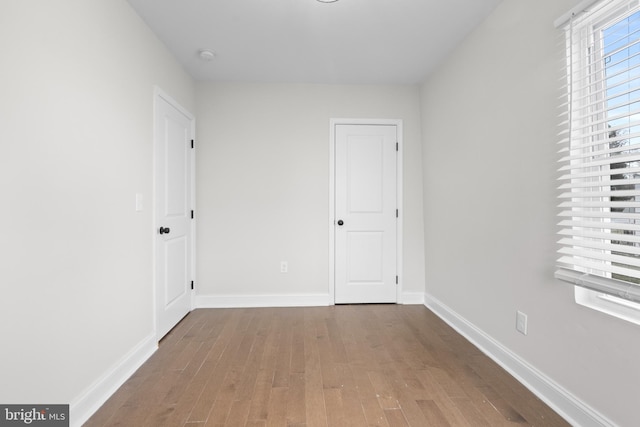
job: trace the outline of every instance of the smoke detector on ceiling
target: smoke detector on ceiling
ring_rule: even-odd
[[[216,54],[214,51],[207,49],[202,49],[200,50],[199,51],[199,57],[204,61],[211,61],[215,58]]]

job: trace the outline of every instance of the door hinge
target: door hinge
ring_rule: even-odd
[[[191,290],[195,289],[194,288],[194,281],[191,281]]]
[[[399,211],[400,210],[396,209],[396,218],[399,218]]]
[[[398,285],[398,277],[396,274],[396,285]]]
[[[193,150],[194,146],[194,141],[192,138],[191,143],[191,147]]]
[[[191,210],[191,219],[194,219],[194,210]]]
[[[396,142],[396,151],[399,151],[399,144],[400,143]]]

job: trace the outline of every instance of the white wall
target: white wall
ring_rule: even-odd
[[[79,401],[136,346],[153,336],[152,275],[152,128],[153,86],[158,85],[188,108],[194,110],[194,84],[124,0],[60,0],[54,1],[5,0],[0,7],[0,184],[2,195],[0,253],[0,336],[2,340],[0,355],[0,403],[71,403]],[[143,194],[146,209],[135,213],[135,193]]]
[[[214,305],[223,303],[247,304],[256,301],[254,296],[267,295],[272,298],[257,300],[264,305],[292,299],[315,301],[327,301],[329,277],[328,239],[329,235],[329,118],[379,118],[404,119],[404,292],[422,293],[424,278],[420,121],[419,114],[419,88],[415,86],[391,86],[385,87],[288,84],[223,84],[199,83],[197,89],[197,228],[197,293],[202,303]],[[280,263],[283,259],[289,262],[289,274],[280,274]]]
[[[576,305],[571,287],[553,278],[556,244],[556,149],[558,87],[562,71],[559,49],[562,39],[551,22],[578,2],[569,0],[540,2],[505,0],[494,12],[422,86],[422,114],[424,174],[426,289],[428,296],[450,309],[583,402],[620,426],[637,425],[640,390],[640,370],[637,365],[640,352],[640,329],[636,326]],[[528,314],[529,332],[526,337],[515,331],[516,309]]]

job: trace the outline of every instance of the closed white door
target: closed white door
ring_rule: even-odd
[[[335,128],[335,262],[335,303],[397,303],[397,262],[396,258],[397,216],[396,183],[397,129],[396,125],[354,125],[338,124]]]
[[[155,259],[156,323],[158,340],[170,330],[191,310],[192,244],[191,212],[192,207],[191,186],[193,117],[165,95],[159,92],[156,96],[155,103]]]

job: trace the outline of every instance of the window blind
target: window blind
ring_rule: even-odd
[[[640,301],[640,11],[637,0],[608,0],[599,2],[587,1],[589,10],[574,11],[564,28],[566,43],[566,94],[561,105],[562,129],[560,133],[559,204],[560,230],[558,269],[556,277],[574,284],[633,301]]]

